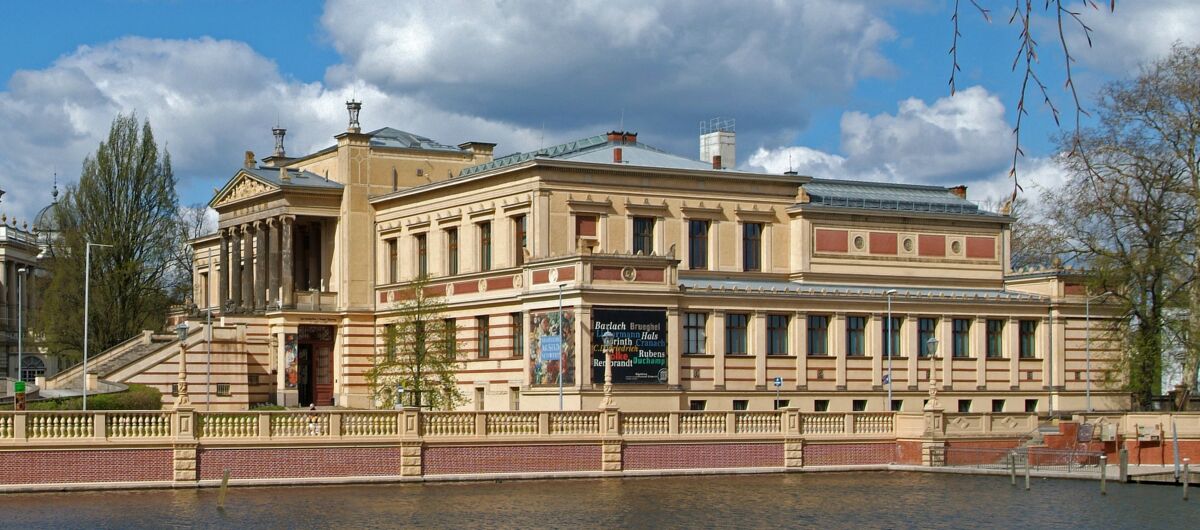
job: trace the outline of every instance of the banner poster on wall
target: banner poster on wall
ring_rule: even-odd
[[[667,319],[665,309],[595,308],[593,312],[591,369],[593,383],[603,384],[606,358],[605,353],[606,348],[611,349],[612,377],[613,384],[665,384],[667,380]]]
[[[299,376],[298,365],[297,335],[289,333],[285,334],[284,347],[284,352],[285,388],[290,389],[297,389]]]
[[[559,382],[559,373],[561,369],[562,385],[573,385],[575,381],[575,359],[574,355],[575,335],[575,314],[573,308],[564,308],[562,312],[562,322],[559,321],[559,314],[557,310],[531,314],[532,331],[527,348],[530,353],[532,380],[533,386],[557,386]],[[542,355],[542,337],[559,336],[560,328],[562,339],[559,352]]]

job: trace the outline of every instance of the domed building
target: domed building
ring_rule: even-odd
[[[48,255],[49,243],[58,233],[56,221],[52,212],[57,203],[58,192],[56,185],[52,194],[53,202],[41,210],[34,218],[33,226],[1,213],[4,205],[0,204],[0,378],[16,379],[19,371],[21,380],[33,382],[40,376],[51,375],[57,372],[57,359],[43,355],[30,332],[39,298],[33,279],[42,268],[39,264]],[[0,198],[5,195],[0,189]]]

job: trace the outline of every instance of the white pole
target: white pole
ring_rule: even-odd
[[[892,381],[893,377],[892,368],[892,359],[893,355],[892,348],[892,335],[893,331],[892,310],[892,297],[896,292],[895,288],[887,291],[887,315],[885,325],[887,331],[886,338],[887,343],[886,347],[888,379],[887,388],[887,402],[885,406],[885,412],[892,412],[893,394]]]
[[[83,380],[82,407],[83,412],[87,410],[87,400],[88,380],[87,369],[89,325],[88,327],[90,288],[90,251],[92,244],[87,242],[85,253],[85,287],[83,341],[83,352],[82,375]]]
[[[212,355],[211,346],[212,335],[211,322],[211,303],[209,300],[210,286],[215,273],[213,266],[212,253],[210,248],[208,258],[208,275],[204,286],[205,290],[203,298],[206,305],[206,398],[206,411],[211,411],[211,399],[212,395],[211,390],[211,353]],[[273,351],[270,355],[276,355]]]
[[[1085,385],[1086,391],[1086,409],[1088,413],[1092,413],[1091,396],[1091,377],[1090,362],[1091,358],[1090,353],[1090,303],[1091,297],[1085,292],[1085,360],[1086,381]]]
[[[559,396],[559,407],[560,411],[564,411],[563,388],[563,373],[565,365],[565,349],[562,344],[563,332],[563,321],[562,296],[563,284],[558,284],[559,295],[558,306],[558,327],[559,349],[558,391]]]
[[[23,365],[23,301],[24,295],[23,291],[24,287],[22,278],[26,273],[27,267],[19,267],[17,271],[18,318],[17,356],[18,364],[16,381],[23,381],[23,375],[22,371]]]

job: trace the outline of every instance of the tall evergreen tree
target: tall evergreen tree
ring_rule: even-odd
[[[52,351],[73,359],[82,352],[83,338],[85,256],[88,242],[112,246],[91,248],[91,273],[89,351],[94,354],[132,337],[143,329],[161,329],[170,301],[168,282],[172,255],[179,238],[176,190],[169,155],[156,144],[149,121],[139,124],[135,115],[119,115],[113,122],[107,139],[99,144],[96,152],[85,159],[78,184],[70,187],[54,211],[60,228],[45,282],[37,326]]]

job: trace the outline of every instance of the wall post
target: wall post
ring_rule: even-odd
[[[610,405],[601,409],[602,460],[602,472],[618,472],[623,470],[623,442],[620,430],[620,420],[618,408]]]
[[[404,407],[399,416],[398,432],[400,436],[401,458],[401,466],[400,473],[402,477],[420,477],[423,471],[422,457],[423,443],[420,431],[420,409],[415,407]]]
[[[198,441],[195,430],[196,420],[193,408],[189,405],[177,406],[174,411],[167,412],[172,415],[173,455],[173,483],[178,486],[195,486],[198,481]]]
[[[804,441],[801,429],[800,414],[797,408],[789,407],[783,411],[783,415],[782,430],[785,437],[784,446],[784,467],[789,469],[794,468],[802,468],[804,464],[803,451]]]

